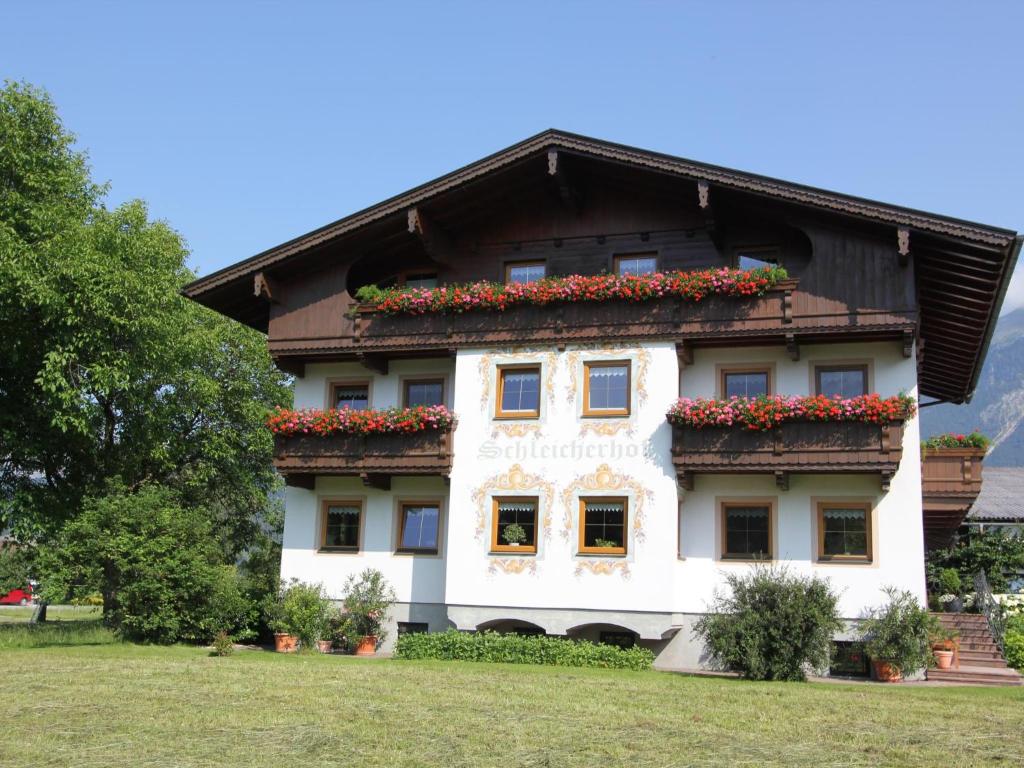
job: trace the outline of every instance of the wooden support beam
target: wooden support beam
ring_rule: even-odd
[[[676,351],[680,369],[684,368],[688,365],[692,365],[694,358],[692,344],[685,341],[681,341],[676,343]]]
[[[789,472],[785,471],[775,471],[774,473],[775,481],[777,488],[784,491],[788,491],[790,486],[789,483]]]
[[[549,150],[547,154],[548,163],[547,172],[548,178],[552,181],[562,203],[569,211],[575,215],[579,213],[581,208],[579,191],[572,184],[563,159],[556,150]]]
[[[361,473],[359,476],[364,486],[381,490],[391,490],[391,478],[388,474],[372,473]]]
[[[914,339],[914,332],[909,329],[904,329],[902,343],[903,341],[902,351],[903,357],[908,359],[913,355]]]
[[[275,365],[282,371],[298,378],[304,378],[305,374],[305,361],[284,357],[286,358],[274,358]]]
[[[710,185],[708,181],[704,179],[697,179],[698,207],[703,215],[705,228],[710,238],[717,248],[722,249],[723,234],[716,221],[714,211],[710,199]]]
[[[791,360],[795,362],[800,360],[800,353],[799,346],[795,334],[786,334],[786,342],[787,352]]]
[[[289,473],[284,475],[284,478],[286,486],[300,488],[312,491],[315,490],[315,475],[310,473]]]
[[[899,263],[901,267],[905,267],[909,264],[910,254],[910,233],[908,228],[897,228],[897,247],[899,259]]]
[[[893,476],[893,472],[889,471],[882,471],[881,474],[881,490],[884,492],[888,492],[890,489],[891,481]]]
[[[384,355],[368,353],[357,353],[356,357],[358,362],[364,367],[381,375],[387,376],[389,367],[388,358]]]
[[[686,470],[678,472],[678,481],[679,485],[683,490],[690,491],[694,491],[694,473]]]
[[[710,197],[709,199],[710,190],[709,181],[700,178],[697,182],[698,204],[701,209],[710,209]]]
[[[254,278],[254,296],[263,298],[272,303],[279,303],[281,295],[277,282],[261,271],[257,273]]]
[[[452,263],[454,251],[452,240],[448,233],[429,218],[421,208],[414,207],[407,210],[407,224],[408,232],[419,239],[428,257],[433,261],[439,264],[447,265]]]

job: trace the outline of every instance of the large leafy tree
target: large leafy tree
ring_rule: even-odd
[[[48,95],[30,86],[10,82],[0,92],[0,368],[0,529],[9,526],[20,540],[46,541],[79,515],[85,499],[102,494],[113,479],[129,492],[154,483],[173,490],[182,505],[204,509],[225,562],[246,550],[266,527],[276,480],[270,461],[272,440],[263,423],[269,405],[289,401],[285,378],[272,365],[261,335],[182,298],[180,288],[193,277],[186,265],[187,250],[181,237],[164,222],[150,220],[143,202],[134,201],[109,211],[103,204],[105,188],[92,182],[86,157],[76,150]]]

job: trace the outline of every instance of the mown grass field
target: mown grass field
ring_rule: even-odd
[[[138,646],[116,643],[102,628],[83,621],[77,638],[68,626],[32,635],[35,648],[2,646],[2,634],[28,628],[0,627],[0,658],[5,666],[0,685],[0,766],[347,766],[630,766],[634,768],[719,765],[838,766],[951,766],[1024,765],[1024,691],[1017,689],[910,687],[852,684],[769,684],[664,674],[462,663],[410,662],[241,651],[229,658],[214,658],[199,648]]]
[[[94,620],[99,619],[102,614],[102,608],[93,606],[54,605],[47,608],[48,619],[52,621],[71,621]],[[29,620],[34,610],[34,606],[0,606],[0,623],[21,623]]]

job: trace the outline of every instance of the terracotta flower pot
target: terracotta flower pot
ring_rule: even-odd
[[[950,669],[952,666],[954,654],[952,650],[939,650],[937,649],[933,651],[937,668],[944,670]]]
[[[294,653],[297,649],[298,639],[296,636],[286,633],[275,633],[274,637],[275,641],[275,651],[283,653]]]
[[[371,656],[375,655],[378,637],[373,635],[367,635],[362,637],[356,648],[355,653],[356,656]]]
[[[889,662],[882,660],[873,660],[872,663],[876,680],[883,682],[898,682],[903,679],[899,668]]]
[[[320,652],[326,654],[331,653],[332,649],[332,640],[324,640],[322,639],[317,641],[317,647]]]

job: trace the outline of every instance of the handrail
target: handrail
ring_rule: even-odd
[[[1004,652],[1005,617],[1002,605],[995,599],[984,571],[980,570],[974,575],[975,597],[975,608],[986,617],[993,639],[1001,654]]]

